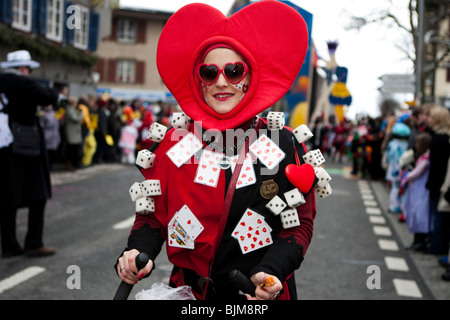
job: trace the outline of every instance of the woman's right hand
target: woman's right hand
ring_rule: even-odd
[[[140,253],[137,249],[132,249],[132,250],[124,252],[122,256],[118,259],[117,270],[119,276],[121,280],[127,283],[132,285],[137,283],[137,281],[141,279],[151,271],[153,267],[153,262],[151,259],[144,268],[140,270],[137,269],[135,262],[136,258]]]

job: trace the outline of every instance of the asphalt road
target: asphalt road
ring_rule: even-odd
[[[324,199],[316,198],[317,212],[313,239],[301,267],[296,273],[299,300],[422,300],[449,299],[448,284],[437,278],[443,269],[436,265],[437,257],[411,253],[403,249],[413,237],[386,210],[387,194],[384,186],[378,182],[356,179],[349,175],[346,165],[327,163],[325,167],[332,177],[333,195]],[[43,258],[28,258],[24,256],[0,260],[0,300],[111,300],[120,282],[113,269],[114,262],[125,246],[135,207],[129,196],[128,189],[136,181],[141,181],[142,177],[135,167],[116,164],[105,164],[79,170],[75,173],[56,172],[52,175],[53,197],[47,204],[44,243],[58,250],[55,256]],[[167,282],[171,267],[163,250],[156,262],[157,268],[150,277],[139,282],[133,289],[130,299],[134,299],[136,293],[150,288],[153,283]],[[18,236],[21,241],[26,234],[27,212],[22,209],[18,215]],[[384,246],[393,243],[397,244],[397,250]]]

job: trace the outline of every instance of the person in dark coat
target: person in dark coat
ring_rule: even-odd
[[[2,256],[3,258],[19,255],[25,253],[29,256],[45,256],[52,255],[55,251],[51,248],[44,246],[43,241],[44,217],[46,202],[51,196],[51,188],[48,159],[43,131],[37,118],[38,106],[57,105],[57,93],[51,89],[43,87],[29,77],[31,70],[40,66],[38,62],[32,60],[28,51],[20,50],[7,54],[7,61],[1,63],[1,68],[6,69],[0,76],[0,90],[8,100],[7,107],[10,120],[23,125],[32,125],[37,122],[40,136],[40,151],[38,156],[29,156],[13,153],[13,144],[0,150],[0,217]],[[25,238],[24,249],[19,243],[16,236],[16,220],[17,210],[26,206],[29,210],[28,221],[28,230]]]

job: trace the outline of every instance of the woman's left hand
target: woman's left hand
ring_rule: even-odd
[[[273,300],[278,298],[280,292],[283,288],[281,283],[279,279],[275,276],[268,274],[264,272],[259,272],[254,274],[250,279],[256,288],[255,293],[255,297],[253,297],[248,294],[246,294],[248,300]]]

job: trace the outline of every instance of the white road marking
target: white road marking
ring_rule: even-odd
[[[366,213],[370,215],[381,215],[381,213],[382,213],[380,209],[375,207],[366,207]]]
[[[389,227],[381,226],[373,226],[373,231],[376,235],[385,236],[391,236],[392,234],[391,229],[390,231]]]
[[[132,217],[126,219],[120,222],[113,225],[113,229],[120,230],[124,229],[128,229],[132,227],[134,223],[135,217],[136,216],[132,216]]]
[[[398,271],[402,271],[406,272],[409,271],[409,268],[404,258],[386,256],[384,259],[387,267],[388,269]]]
[[[362,199],[365,200],[373,200],[375,199],[374,195],[370,194],[362,194]]]
[[[382,216],[370,215],[369,218],[370,222],[374,224],[385,224],[386,222],[385,218]]]
[[[389,227],[384,226],[380,226],[380,224],[385,224],[386,220],[377,204],[377,203],[368,185],[365,181],[359,181],[359,187],[365,208],[366,212],[369,216],[370,223],[374,224],[373,229],[374,234],[380,236],[392,236],[392,233]],[[417,284],[414,280],[407,280],[394,278],[393,283],[396,291],[399,296],[402,296],[418,298],[423,298],[422,294]],[[391,270],[406,272],[410,271],[405,259],[399,257],[385,256],[384,259],[387,268]],[[378,245],[381,250],[394,251],[398,251],[399,249],[397,242],[393,240],[385,239],[378,239]]]
[[[17,285],[28,280],[37,275],[45,271],[46,269],[42,267],[36,266],[31,266],[1,281],[0,282],[0,294],[7,290],[12,288]]]
[[[378,239],[378,244],[380,248],[380,249],[384,250],[393,251],[398,251],[399,249],[398,245],[397,244],[394,240],[380,239]]]
[[[364,206],[369,207],[376,207],[378,206],[376,201],[370,200],[364,200]]]
[[[418,298],[422,298],[423,297],[417,283],[413,280],[397,279],[393,279],[393,283],[398,295],[403,296]]]

